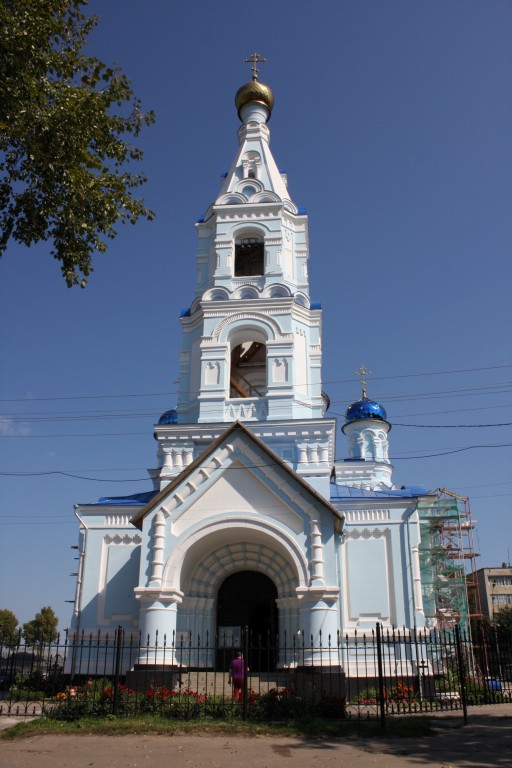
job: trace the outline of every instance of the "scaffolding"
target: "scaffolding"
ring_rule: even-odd
[[[441,631],[452,631],[457,624],[461,630],[469,630],[469,619],[481,612],[476,581],[473,576],[476,572],[476,554],[474,549],[473,536],[474,525],[471,516],[469,499],[444,489],[437,489],[434,496],[420,501],[418,507],[421,534],[420,559],[424,606],[427,626],[435,627]]]

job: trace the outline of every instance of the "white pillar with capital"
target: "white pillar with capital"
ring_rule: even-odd
[[[141,647],[139,653],[138,664],[174,666],[180,665],[175,652],[178,605],[182,603],[183,593],[178,590],[165,590],[146,588],[135,588],[135,594],[140,603]]]
[[[338,664],[337,648],[338,626],[338,613],[337,604],[339,593],[339,587],[319,586],[312,586],[308,588],[298,588],[297,592],[300,598],[300,612],[301,630],[304,636],[304,665],[329,666]]]

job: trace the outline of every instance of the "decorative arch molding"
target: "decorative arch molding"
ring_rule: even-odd
[[[203,295],[202,299],[207,301],[226,300],[230,300],[230,293],[225,287],[219,286],[207,290]]]
[[[243,204],[247,202],[247,197],[244,195],[239,193],[231,192],[232,193],[225,194],[219,197],[216,201],[215,205],[236,205]]]
[[[281,202],[281,198],[276,194],[272,192],[268,191],[262,191],[254,195],[251,199],[251,203],[266,203]]]
[[[234,290],[231,296],[232,299],[258,299],[260,296],[259,292],[257,288],[251,285],[244,285]]]
[[[262,294],[263,297],[278,297],[282,298],[291,297],[291,292],[289,288],[285,285],[281,283],[273,283],[266,286]]]
[[[264,186],[261,181],[254,177],[245,177],[237,183],[236,188],[236,192],[245,196],[246,199],[264,191]],[[252,190],[250,195],[245,191],[249,186]]]
[[[283,198],[284,208],[288,211],[295,215],[299,214],[298,213],[298,209],[296,205],[289,199],[287,198]]]
[[[310,303],[309,299],[306,294],[305,294],[301,292],[298,292],[294,294],[294,299],[297,304],[304,307],[309,308]]]
[[[267,521],[254,521],[243,515],[230,515],[227,519],[208,522],[200,525],[182,539],[171,554],[164,567],[162,586],[163,591],[175,590],[183,591],[182,586],[191,588],[196,592],[202,583],[202,596],[214,594],[221,581],[234,572],[249,569],[248,564],[261,572],[265,572],[275,581],[280,594],[295,595],[296,588],[307,588],[309,584],[309,572],[307,559],[295,540],[278,527]],[[268,565],[268,572],[264,570],[263,562],[270,555]],[[280,563],[280,570],[272,562]],[[224,560],[220,555],[221,551],[225,555]]]
[[[232,239],[237,239],[243,236],[260,236],[265,237],[267,233],[271,233],[271,229],[269,225],[262,221],[255,222],[241,221],[233,225],[231,232]]]
[[[212,341],[225,343],[232,329],[231,326],[240,321],[244,322],[244,328],[248,330],[251,325],[255,326],[259,330],[265,334],[268,340],[275,340],[282,335],[282,329],[274,319],[267,316],[262,313],[252,312],[241,312],[230,315],[219,322],[213,331],[211,337]]]
[[[234,542],[223,544],[195,566],[188,580],[188,584],[184,586],[184,591],[188,596],[215,599],[222,582],[231,575],[245,571],[253,571],[267,576],[276,586],[279,596],[284,597],[296,596],[296,591],[298,584],[294,570],[284,557],[274,549],[258,543]]]

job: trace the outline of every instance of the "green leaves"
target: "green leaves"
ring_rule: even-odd
[[[28,622],[23,625],[23,635],[27,644],[33,646],[39,644],[41,645],[53,642],[57,636],[57,631],[58,619],[51,607],[47,606],[42,608],[36,615],[34,619]]]
[[[16,645],[19,640],[19,623],[17,618],[13,612],[7,609],[0,609],[0,647],[12,647]]]
[[[53,241],[51,253],[61,264],[61,269],[68,286],[87,284],[85,279],[92,271],[92,254],[106,251],[106,239],[115,237],[117,223],[135,222],[141,217],[151,220],[154,215],[132,191],[146,182],[145,175],[132,173],[127,166],[142,158],[142,151],[127,140],[129,136],[137,137],[143,127],[154,122],[154,113],[144,113],[140,102],[133,94],[129,80],[118,68],[110,67],[83,52],[89,33],[99,21],[82,15],[83,0],[0,0],[0,34],[3,44],[0,66],[0,197],[0,255],[6,252],[10,239],[28,246],[41,241]]]

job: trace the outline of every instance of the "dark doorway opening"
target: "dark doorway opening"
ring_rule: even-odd
[[[248,665],[253,672],[267,671],[275,667],[275,649],[278,624],[277,609],[277,588],[270,578],[258,572],[250,571],[242,571],[227,577],[219,589],[217,600],[217,627],[219,646],[217,663],[222,668],[228,668],[234,652],[237,648],[243,651],[244,643],[244,628],[248,627],[248,646],[249,650]]]

